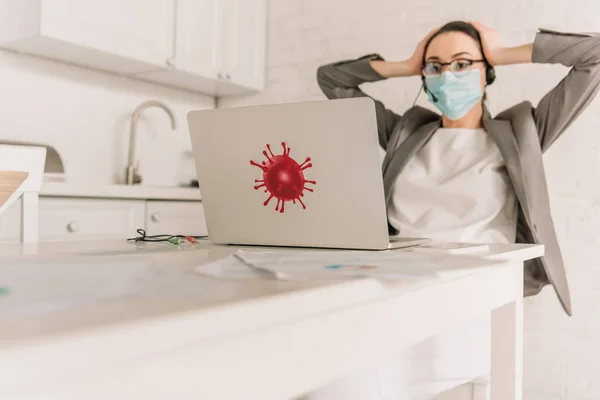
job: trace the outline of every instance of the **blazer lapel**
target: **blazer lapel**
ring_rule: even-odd
[[[491,137],[497,146],[504,159],[507,170],[510,177],[513,188],[521,205],[524,210],[529,210],[529,205],[523,170],[517,141],[512,128],[510,121],[506,120],[491,119],[486,108],[484,108],[483,125],[486,131]]]
[[[405,139],[397,149],[390,149],[392,152],[389,158],[383,165],[383,179],[386,204],[388,204],[390,199],[394,184],[397,177],[402,171],[410,159],[414,156],[416,152],[420,150],[431,137],[436,130],[440,127],[441,120],[437,120],[423,125]]]

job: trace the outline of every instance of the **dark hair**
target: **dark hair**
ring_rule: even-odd
[[[424,47],[422,64],[425,65],[425,55],[429,46],[433,39],[443,33],[454,32],[460,32],[467,35],[477,42],[486,65],[486,83],[489,85],[495,81],[495,70],[489,63],[485,57],[480,36],[478,31],[472,24],[462,21],[452,21],[443,26],[429,38]]]

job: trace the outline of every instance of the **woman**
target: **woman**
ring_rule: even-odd
[[[328,99],[368,96],[358,87],[363,83],[398,77],[420,76],[429,100],[442,114],[417,106],[400,115],[388,109],[379,101],[375,100],[379,141],[387,153],[382,163],[390,232],[405,236],[422,236],[448,241],[544,243],[546,252],[544,257],[525,263],[524,292],[526,296],[535,295],[547,284],[552,284],[566,314],[571,315],[570,297],[562,259],[551,216],[542,159],[542,155],[582,112],[597,94],[600,83],[600,36],[540,30],[531,44],[508,48],[501,45],[496,33],[479,23],[451,22],[429,33],[408,60],[393,63],[375,54],[320,66],[317,75],[318,82]],[[384,361],[375,368],[367,368],[313,393],[309,398],[380,399],[427,399],[478,374],[484,374],[489,361],[475,356],[489,334],[489,320],[481,319],[461,331],[420,344],[421,348]],[[492,118],[484,105],[486,87],[495,81],[494,66],[531,63],[558,63],[571,68],[567,76],[544,97],[535,108],[526,100]],[[434,373],[415,375],[421,364],[437,365]]]

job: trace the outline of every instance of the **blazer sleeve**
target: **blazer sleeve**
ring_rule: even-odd
[[[346,60],[336,62],[320,66],[317,70],[317,81],[321,89],[328,99],[335,99],[359,97],[368,97],[374,100],[376,111],[377,128],[378,132],[379,142],[382,148],[386,149],[393,129],[402,116],[386,108],[382,102],[369,96],[358,87],[363,83],[384,80],[385,78],[372,68],[370,64],[370,60],[384,60],[379,54],[370,54],[356,59]]]
[[[557,139],[586,108],[595,97],[600,87],[600,35],[595,33],[588,34],[570,33],[563,33],[544,29],[540,29],[534,40],[532,58],[532,63],[559,64],[571,68],[566,77],[561,80],[559,84],[545,95],[534,110],[534,117],[539,135],[542,151],[547,150],[552,143]]]

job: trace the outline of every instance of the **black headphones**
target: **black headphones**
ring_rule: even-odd
[[[493,66],[489,65],[486,60],[486,84],[489,85],[493,83],[495,81],[496,77],[495,70]]]

